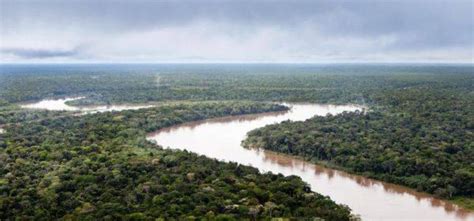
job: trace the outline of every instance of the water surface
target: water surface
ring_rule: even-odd
[[[25,104],[19,105],[23,108],[30,109],[41,109],[57,111],[76,111],[84,113],[91,113],[113,111],[117,111],[138,109],[145,108],[153,107],[153,105],[102,105],[80,106],[71,106],[66,104],[66,102],[71,101],[82,99],[84,97],[75,97],[73,98],[51,99],[47,99],[32,103]]]
[[[248,131],[270,124],[288,120],[299,121],[307,119],[315,115],[337,114],[346,111],[360,110],[362,107],[354,106],[318,105],[314,104],[294,104],[289,112],[283,112],[229,117],[193,122],[163,129],[148,135],[148,139],[166,147],[184,149],[213,158],[225,161],[231,161],[253,166],[264,172],[270,171],[274,173],[281,173],[285,175],[297,175],[311,185],[312,190],[329,196],[338,203],[347,204],[355,214],[359,214],[363,220],[421,220],[432,221],[465,220],[474,220],[474,214],[467,211],[451,203],[434,198],[428,194],[420,193],[405,187],[378,181],[315,165],[292,157],[257,149],[246,149],[240,146]]]

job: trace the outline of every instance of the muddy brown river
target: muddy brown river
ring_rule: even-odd
[[[308,104],[293,104],[291,110],[287,112],[259,114],[220,118],[188,123],[160,130],[148,135],[148,139],[164,147],[187,150],[213,158],[225,161],[231,161],[255,167],[264,172],[280,173],[286,175],[297,175],[310,184],[313,191],[329,196],[338,203],[347,205],[364,220],[424,220],[428,221],[469,220],[474,220],[474,213],[468,211],[448,202],[437,199],[427,194],[417,192],[409,188],[378,181],[315,165],[292,157],[256,149],[246,149],[241,146],[241,142],[245,137],[248,131],[270,124],[288,120],[299,121],[307,119],[315,115],[337,114],[346,111],[355,111],[361,107],[347,105],[343,106]]]
[[[347,205],[364,220],[419,220],[434,221],[465,220],[474,221],[474,213],[468,211],[448,202],[437,199],[427,194],[417,192],[409,188],[374,180],[309,163],[293,157],[257,149],[246,149],[240,146],[248,131],[270,124],[286,120],[299,121],[307,119],[315,115],[337,114],[346,111],[360,110],[362,107],[347,105],[291,104],[291,111],[227,117],[187,123],[168,128],[149,134],[147,138],[163,146],[178,149],[184,149],[213,158],[225,161],[231,161],[253,166],[264,172],[280,173],[286,175],[297,175],[310,184],[313,191],[329,196],[338,203]],[[109,111],[116,111],[151,107],[154,105],[120,105],[75,107],[64,104],[68,101],[81,99],[78,97],[53,100],[43,100],[35,103],[23,104],[22,108],[75,111],[79,111],[85,114]],[[4,131],[0,128],[0,133]]]

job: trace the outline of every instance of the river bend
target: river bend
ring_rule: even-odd
[[[323,167],[297,159],[293,157],[257,149],[246,149],[241,146],[241,141],[245,139],[246,132],[269,124],[281,122],[286,120],[299,121],[310,118],[315,115],[338,114],[344,111],[353,111],[362,109],[358,106],[346,105],[342,106],[310,104],[293,104],[290,111],[285,112],[227,117],[187,123],[159,130],[148,135],[148,139],[162,146],[190,151],[220,160],[237,162],[244,165],[250,165],[264,172],[280,173],[286,175],[297,175],[310,185],[314,191],[330,197],[338,203],[347,205],[364,220],[407,220],[420,221],[474,220],[474,214],[451,203],[437,199],[427,194],[417,192],[409,188],[370,179]]]

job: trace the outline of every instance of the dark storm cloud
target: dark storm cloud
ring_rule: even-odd
[[[15,48],[6,48],[4,49],[0,49],[0,52],[13,55],[17,57],[26,58],[30,59],[31,58],[42,59],[46,58],[65,57],[73,57],[79,54],[79,49],[67,50],[37,49]]]
[[[312,16],[316,13],[320,13],[334,7],[326,3],[312,3],[308,2],[290,3],[282,1],[266,1],[260,2],[246,1],[126,1],[3,1],[5,20],[10,22],[33,18],[48,20],[65,24],[83,24],[92,27],[99,27],[113,30],[117,28],[136,29],[187,23],[199,19],[204,19],[236,23],[257,24],[266,24],[271,23],[287,24]]]
[[[0,3],[2,36],[13,35],[19,31],[59,29],[74,30],[84,35],[84,39],[94,38],[95,35],[107,34],[121,36],[130,33],[138,33],[169,28],[185,27],[197,22],[205,22],[208,26],[199,28],[207,30],[219,26],[231,29],[234,36],[240,33],[252,33],[270,27],[289,33],[307,33],[312,31],[319,35],[312,39],[311,33],[287,39],[289,45],[305,43],[310,47],[320,47],[323,39],[348,38],[371,42],[381,38],[390,40],[378,48],[377,53],[413,51],[418,49],[427,50],[440,50],[456,48],[473,48],[473,4],[471,0],[461,1],[420,0],[378,1],[373,0],[355,1],[330,0],[326,1],[208,1],[99,1],[13,1],[7,0]],[[348,53],[355,48],[359,47],[361,43],[355,43],[347,48]],[[336,54],[341,52],[336,50],[324,53]],[[73,42],[78,45],[84,42]]]

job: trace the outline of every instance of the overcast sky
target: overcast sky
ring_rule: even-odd
[[[340,1],[336,0],[320,1],[218,1],[99,1],[36,1],[0,0],[0,62],[283,62],[473,62],[474,38],[473,0],[453,0],[447,1],[436,0],[362,1]]]

